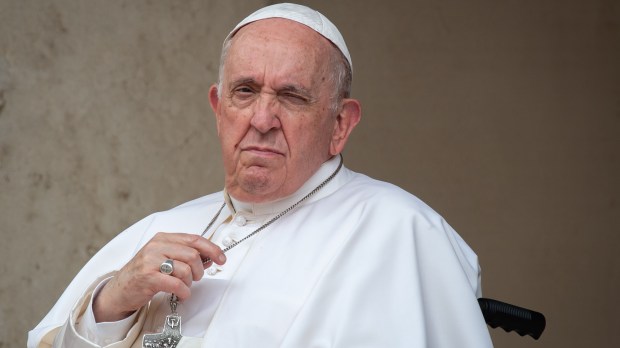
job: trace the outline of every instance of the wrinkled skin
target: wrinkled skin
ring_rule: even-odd
[[[270,19],[258,21],[241,28],[234,38],[227,57],[219,97],[216,85],[210,88],[210,101],[215,114],[225,167],[227,192],[237,199],[248,202],[267,202],[293,194],[327,160],[342,151],[350,133],[360,119],[360,107],[358,101],[351,99],[342,100],[335,111],[332,107],[333,85],[330,78],[329,56],[336,50],[329,41],[304,25],[284,19]]]
[[[225,185],[228,193],[237,199],[248,202],[268,202],[293,194],[327,160],[342,151],[351,132],[360,119],[361,113],[359,102],[353,99],[342,99],[333,109],[334,86],[330,79],[329,58],[335,48],[322,36],[301,24],[284,19],[267,19],[252,23],[240,29],[234,37],[225,62],[220,96],[216,84],[209,89],[209,98],[216,117],[226,176]],[[175,293],[181,300],[189,299],[191,282],[200,280],[209,264],[203,265],[201,259],[207,257],[219,264],[225,263],[225,257],[220,248],[203,237],[184,233],[157,233],[103,288],[95,299],[93,307],[97,322],[110,322],[125,318],[146,304],[159,292]],[[174,259],[174,271],[171,276],[159,273],[159,265],[167,259]]]

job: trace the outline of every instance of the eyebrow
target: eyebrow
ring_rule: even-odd
[[[286,92],[290,92],[301,95],[311,100],[316,100],[315,96],[312,94],[310,90],[300,85],[292,84],[286,84],[277,88],[276,91],[278,93]],[[237,87],[241,85],[247,85],[258,86],[260,85],[254,78],[250,77],[242,77],[233,81],[232,81],[230,85],[232,89]]]
[[[311,99],[314,99],[313,94],[307,89],[303,87],[297,85],[287,84],[289,85],[285,85],[278,89],[278,92],[291,92],[295,94],[298,94]]]
[[[234,88],[240,85],[247,84],[254,85],[258,85],[258,84],[253,78],[249,77],[243,77],[233,81],[232,80],[230,84],[231,88]]]

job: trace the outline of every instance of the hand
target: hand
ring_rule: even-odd
[[[181,301],[189,298],[191,294],[190,288],[192,281],[198,281],[203,277],[204,269],[211,265],[211,261],[203,265],[203,260],[208,258],[218,264],[223,264],[226,259],[221,249],[216,245],[201,236],[182,233],[163,233],[159,232],[101,289],[93,303],[93,309],[96,322],[111,322],[124,319],[140,308],[147,304],[159,291],[174,293]],[[173,260],[174,268],[172,275],[167,275],[160,272],[159,267],[167,259]]]

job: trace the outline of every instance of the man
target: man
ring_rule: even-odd
[[[260,9],[240,23],[224,41],[219,84],[210,88],[209,98],[216,117],[226,174],[224,191],[194,200],[171,210],[149,216],[120,234],[97,254],[75,278],[49,314],[29,335],[29,347],[65,346],[70,347],[157,347],[154,333],[163,332],[168,346],[196,347],[491,347],[489,336],[475,297],[479,296],[479,271],[476,256],[441,217],[413,196],[396,187],[353,172],[343,167],[341,153],[362,112],[358,101],[350,98],[351,58],[342,37],[334,25],[316,11],[299,5],[281,4]]]

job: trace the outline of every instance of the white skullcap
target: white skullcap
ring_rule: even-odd
[[[282,18],[291,20],[307,26],[315,31],[330,41],[340,50],[347,60],[352,70],[352,60],[344,40],[336,26],[323,15],[317,11],[302,5],[287,3],[281,3],[261,8],[244,19],[229,33],[225,41],[229,39],[242,27],[252,22],[264,19],[273,18]]]

